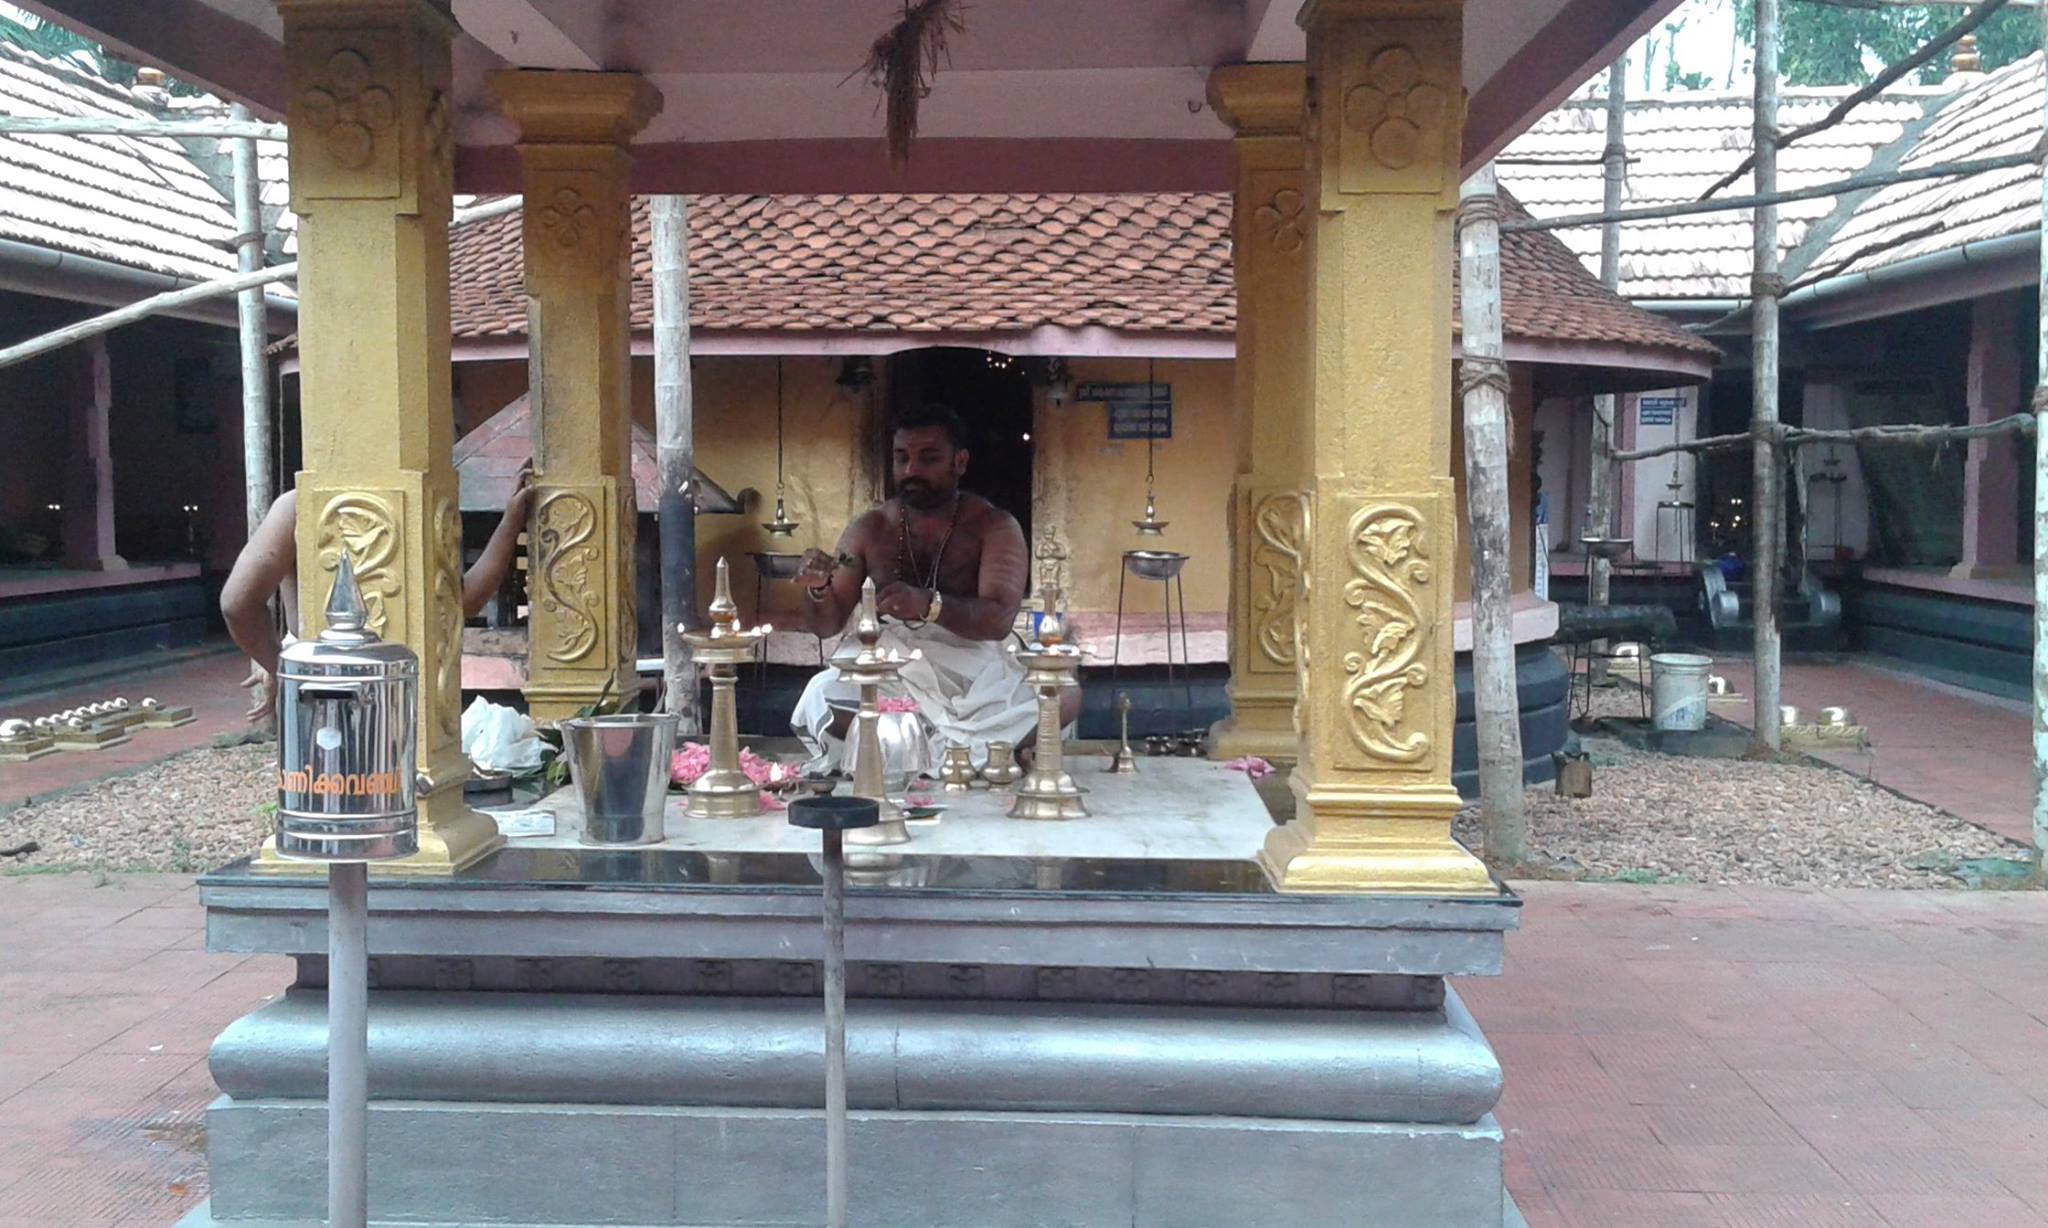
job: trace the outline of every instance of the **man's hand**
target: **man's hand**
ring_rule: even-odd
[[[274,676],[260,665],[252,663],[251,672],[239,685],[251,691],[251,706],[245,714],[245,720],[252,725],[260,724],[271,717],[275,711]]]
[[[530,511],[534,495],[534,473],[533,462],[529,457],[516,476],[514,489],[507,501],[504,518],[522,527]]]
[[[809,589],[820,588],[831,582],[839,565],[832,555],[814,547],[806,550],[803,555],[800,568],[793,580]]]
[[[876,597],[876,609],[879,614],[903,621],[923,620],[929,611],[932,600],[932,591],[895,580],[879,590]]]

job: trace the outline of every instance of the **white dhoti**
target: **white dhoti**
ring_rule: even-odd
[[[929,727],[929,763],[937,765],[947,745],[967,745],[977,763],[985,758],[989,741],[1021,742],[1035,729],[1037,717],[1035,695],[1024,682],[1025,670],[1002,641],[969,641],[931,623],[914,630],[899,622],[882,625],[881,643],[906,655],[914,651],[922,655],[901,667],[896,685],[883,693],[913,698]],[[829,666],[810,680],[791,715],[791,728],[815,755],[807,771],[835,771],[841,769],[845,742],[830,733],[837,708],[857,708],[860,688]]]

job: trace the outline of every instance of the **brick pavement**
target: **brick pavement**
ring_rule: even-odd
[[[1507,1181],[1534,1228],[1830,1228],[2048,1228],[2048,973],[2048,894],[1531,884],[1523,931],[1510,937],[1508,975],[1459,983],[1506,1065]],[[206,1195],[201,1108],[213,1097],[203,1053],[220,1028],[285,987],[288,960],[204,954],[196,890],[177,876],[120,877],[99,888],[88,875],[0,877],[0,1207],[0,1228],[165,1228]]]
[[[2030,719],[2026,705],[1972,692],[1851,659],[1834,664],[1786,662],[1781,685],[1784,701],[1812,716],[1825,706],[1843,706],[1870,731],[1871,754],[1828,752],[1818,757],[2016,841],[2031,844],[2031,780]],[[1752,670],[1747,659],[1718,661],[1715,668],[1745,695],[1751,694]],[[1747,727],[1752,714],[1746,706],[1717,712]]]
[[[56,753],[25,764],[0,764],[0,811],[29,799],[125,772],[187,750],[208,745],[217,734],[246,730],[247,693],[238,686],[250,667],[242,655],[229,651],[180,659],[166,665],[140,669],[131,675],[25,698],[0,701],[0,719],[36,717],[121,695],[134,702],[151,695],[166,703],[192,706],[196,721],[174,729],[144,729],[134,732],[126,745],[99,750]]]

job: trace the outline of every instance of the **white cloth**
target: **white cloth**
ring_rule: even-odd
[[[885,691],[914,698],[931,731],[928,762],[938,764],[947,745],[968,745],[976,762],[985,759],[989,741],[1021,742],[1036,727],[1036,698],[1024,681],[1025,671],[1003,641],[971,641],[931,623],[915,630],[897,621],[882,624],[881,643],[901,653],[920,652],[921,656],[901,668],[898,685]],[[791,715],[791,728],[815,755],[806,771],[837,771],[842,766],[844,742],[830,735],[834,700],[844,707],[857,706],[860,688],[830,667],[811,678]]]

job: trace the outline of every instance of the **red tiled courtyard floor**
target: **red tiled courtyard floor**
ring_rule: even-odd
[[[1942,685],[1853,660],[1832,664],[1787,663],[1783,670],[1782,701],[1813,717],[1825,706],[1843,706],[1870,731],[1872,754],[1829,752],[1818,757],[2016,841],[2031,844],[2031,777],[2030,718],[2025,705]],[[1752,670],[1748,660],[1728,660],[1714,667],[1745,695],[1752,694]],[[1732,706],[1718,713],[1747,727],[1751,711]]]
[[[182,659],[126,676],[22,699],[0,700],[0,719],[31,719],[121,695],[134,702],[151,695],[165,703],[193,707],[195,722],[178,728],[137,730],[125,745],[99,750],[50,754],[32,762],[0,764],[0,809],[35,797],[103,779],[209,743],[218,734],[245,730],[249,694],[237,685],[248,675],[249,662],[237,652],[229,651]]]
[[[1760,1228],[1767,1225],[1870,1228],[2048,1228],[2048,894],[1822,891],[1529,883],[1524,930],[1510,939],[1508,976],[1459,984],[1506,1064],[1507,1182],[1534,1228]],[[96,888],[88,875],[0,878],[0,929],[9,939],[0,974],[0,1228],[165,1228],[205,1196],[202,1107],[213,1097],[203,1053],[221,1027],[284,988],[291,971],[284,959],[205,955],[196,892],[179,877],[126,877]]]

